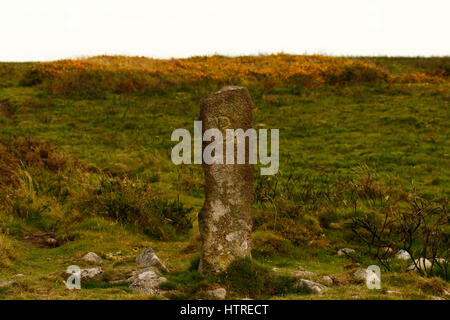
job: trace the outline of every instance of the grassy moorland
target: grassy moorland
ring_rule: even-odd
[[[227,58],[219,56],[164,60],[133,57],[94,57],[83,60],[66,60],[47,63],[0,63],[0,281],[12,281],[9,285],[0,287],[0,299],[142,299],[155,298],[130,291],[127,277],[138,268],[134,259],[144,247],[152,247],[169,268],[163,288],[167,293],[162,298],[207,298],[204,291],[221,286],[227,289],[228,298],[301,299],[416,299],[449,298],[448,263],[437,263],[427,272],[405,271],[411,262],[392,258],[399,249],[408,249],[414,258],[425,257],[432,261],[449,260],[448,198],[450,194],[450,58],[338,58],[322,56],[271,55],[267,56]],[[280,129],[280,171],[275,177],[261,177],[255,169],[255,186],[253,260],[238,261],[224,274],[204,278],[196,270],[200,250],[196,215],[203,202],[202,169],[197,165],[175,166],[170,160],[172,130],[182,127],[192,131],[202,97],[228,84],[247,86],[254,100],[254,127]],[[91,250],[102,257],[104,274],[98,279],[83,283],[81,291],[65,289],[66,269],[69,265],[89,266],[79,258]],[[329,275],[335,283],[326,294],[313,296],[293,289],[291,272],[301,267],[315,273],[305,276],[320,283],[322,275]],[[355,268],[378,264],[382,270],[382,290],[368,290],[362,281],[354,278]],[[354,248],[356,253],[337,256],[339,248]]]

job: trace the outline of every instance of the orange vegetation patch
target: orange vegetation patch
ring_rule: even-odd
[[[154,89],[164,89],[172,87],[210,85],[237,84],[255,88],[266,89],[282,86],[294,86],[313,87],[325,84],[335,85],[353,82],[434,82],[445,81],[442,77],[434,75],[416,74],[393,75],[384,68],[369,59],[357,58],[334,57],[318,55],[298,55],[276,54],[278,55],[233,57],[213,56],[205,56],[182,59],[156,59],[140,57],[112,56],[99,56],[81,60],[63,60],[35,65],[28,76],[31,83],[45,83],[51,92],[64,94],[73,92],[94,90],[124,92],[139,91],[147,88]]]

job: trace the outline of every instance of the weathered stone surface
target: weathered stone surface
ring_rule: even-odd
[[[402,250],[399,250],[395,256],[398,259],[404,260],[408,260],[411,259],[410,255],[406,250],[400,249]]]
[[[320,294],[328,290],[328,287],[318,283],[308,280],[304,279],[300,279],[296,282],[295,286],[299,291],[304,292],[311,293]]]
[[[102,263],[102,259],[97,254],[93,252],[90,252],[88,253],[82,257],[82,260],[89,263]]]
[[[251,256],[251,231],[252,227],[251,210],[253,199],[253,165],[248,163],[249,147],[246,143],[246,159],[245,164],[210,164],[202,163],[205,175],[205,202],[199,214],[199,226],[202,243],[202,255],[199,267],[200,272],[205,273],[222,271],[236,258]],[[203,132],[209,129],[216,128],[222,132],[223,138],[223,154],[226,155],[226,129],[241,129],[245,131],[252,127],[252,111],[253,105],[250,95],[245,87],[226,87],[202,100],[200,107],[200,118]],[[203,150],[207,145],[211,142],[203,142]],[[237,143],[235,143],[235,160],[236,158]]]
[[[127,280],[132,281],[136,279],[137,279],[140,274],[151,271],[158,275],[160,275],[160,274],[159,270],[155,267],[148,267],[143,269],[137,270],[135,270],[131,272],[131,277]]]
[[[81,272],[81,279],[83,280],[87,280],[92,279],[103,273],[103,271],[101,267],[95,267],[97,268],[82,269]]]
[[[334,283],[333,279],[329,276],[322,276],[320,280],[324,283],[325,283],[329,286],[332,286]]]
[[[432,262],[429,260],[425,258],[420,258],[415,260],[415,264],[413,263],[409,265],[408,269],[409,271],[413,270],[417,270],[419,269],[424,272],[427,271],[431,271],[432,266]]]
[[[342,248],[337,251],[337,255],[346,255],[357,252],[353,249],[349,248]]]
[[[357,269],[353,274],[354,277],[358,279],[365,280],[366,280],[366,278],[368,274],[368,273],[367,269]]]
[[[216,299],[225,299],[227,293],[225,288],[219,288],[212,290],[208,290],[207,293],[211,298]]]
[[[141,293],[148,294],[156,295],[162,293],[158,286],[163,282],[167,281],[167,279],[161,276],[156,272],[152,270],[149,270],[144,272],[139,273],[135,278],[133,282],[130,286],[131,289]]]
[[[381,280],[377,277],[379,276],[371,270],[360,268],[362,269],[357,269],[353,274],[353,275],[356,279],[363,280],[371,282],[375,282]]]
[[[157,256],[152,248],[147,248],[136,258],[136,262],[141,266],[154,266],[161,270],[161,271],[168,272],[167,268],[164,264]]]

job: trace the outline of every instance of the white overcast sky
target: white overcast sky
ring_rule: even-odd
[[[207,0],[54,0],[0,0],[0,61],[17,61],[50,60],[102,54],[124,54],[164,58],[211,54],[237,55],[281,52],[302,54],[361,55],[398,55],[411,56],[450,55],[450,0],[312,0],[308,1],[280,0],[229,0],[225,1]]]

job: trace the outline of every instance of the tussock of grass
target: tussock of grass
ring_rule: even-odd
[[[1,233],[0,234],[0,267],[5,267],[3,268],[10,267],[14,262],[14,261],[17,257],[17,253],[13,245],[11,240],[5,235]]]
[[[275,274],[269,271],[268,268],[249,258],[235,260],[219,277],[218,282],[226,286],[234,293],[242,297],[250,297],[256,299],[267,298],[276,295],[283,295],[289,293],[295,292],[294,284],[295,280],[294,278],[287,276]]]

